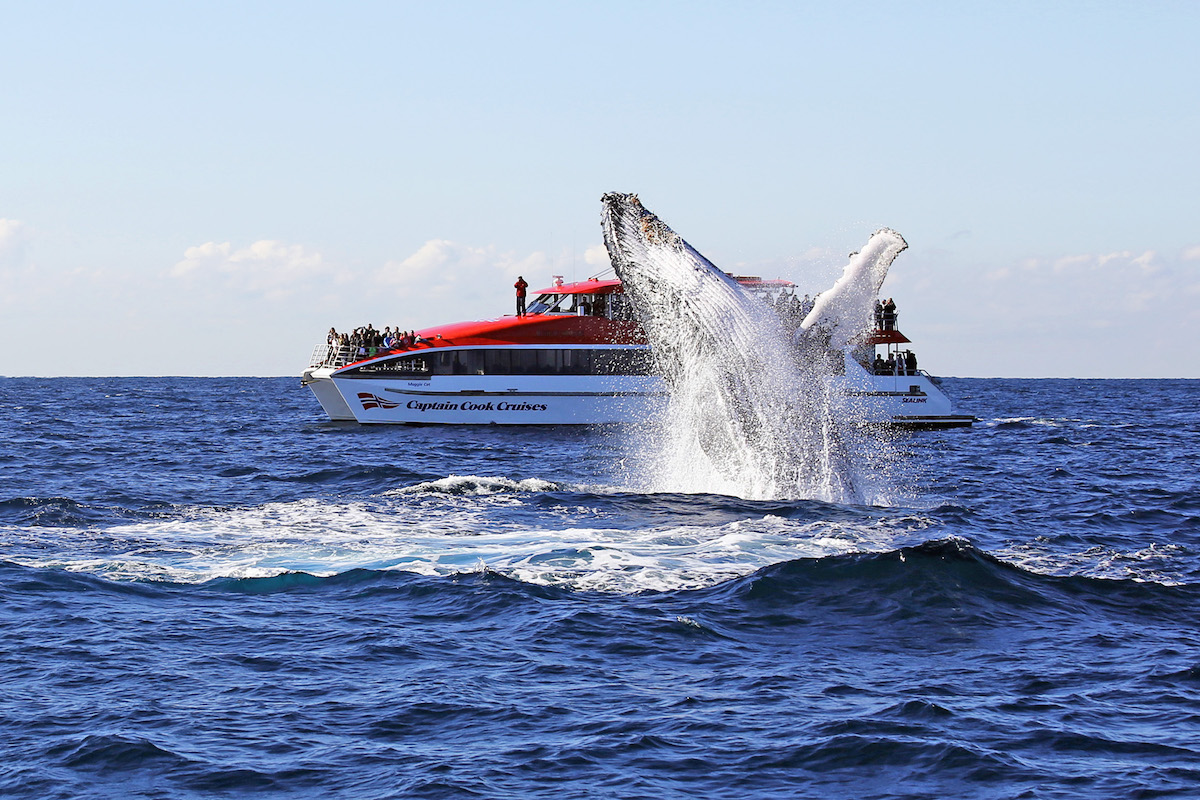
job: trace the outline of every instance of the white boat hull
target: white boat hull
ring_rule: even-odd
[[[645,419],[659,411],[667,400],[665,383],[655,376],[432,376],[426,379],[336,377],[334,368],[307,369],[302,382],[311,389],[331,420],[376,424],[515,425],[589,425],[627,423]],[[859,422],[930,428],[969,425],[973,417],[952,414],[951,402],[926,374],[874,376],[850,366],[847,376],[833,379],[847,418]]]
[[[366,424],[531,425],[613,424],[643,418],[665,400],[659,379],[645,376],[434,376],[427,379],[336,377],[329,368],[307,371],[305,381],[332,420],[350,419]]]

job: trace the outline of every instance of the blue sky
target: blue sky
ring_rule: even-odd
[[[832,284],[849,254],[882,225],[898,229],[910,243],[886,283],[925,367],[942,374],[988,376],[1200,377],[1186,334],[1200,328],[1200,4],[1160,2],[840,3],[126,3],[5,4],[0,46],[0,336],[14,347],[0,372],[11,375],[296,374],[330,325],[424,326],[508,312],[516,273],[541,286],[555,273],[581,278],[603,267],[598,200],[603,191],[631,191],[716,263],[731,270],[792,278],[815,292]]]

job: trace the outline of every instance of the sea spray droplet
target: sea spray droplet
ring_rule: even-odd
[[[661,414],[636,429],[641,449],[641,470],[651,490],[731,494],[749,499],[806,498],[841,503],[877,502],[866,476],[868,453],[879,451],[859,416],[830,379],[844,373],[845,355],[842,349],[869,326],[873,301],[894,257],[906,247],[903,238],[889,229],[877,232],[861,252],[854,254],[838,283],[824,294],[798,330],[787,327],[773,309],[711,263],[630,194],[604,195],[602,225],[611,261],[646,330],[658,369],[670,385],[670,397]],[[879,469],[879,459],[872,458],[871,469]]]

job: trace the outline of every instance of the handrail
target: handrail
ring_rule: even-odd
[[[358,360],[356,348],[349,346],[335,346],[326,343],[315,346],[308,364],[309,368],[324,367],[339,368]]]

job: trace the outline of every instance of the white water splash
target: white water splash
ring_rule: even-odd
[[[538,479],[517,480],[501,477],[455,476],[396,489],[363,500],[307,499],[241,508],[181,508],[176,516],[102,528],[0,527],[0,543],[7,561],[27,566],[81,572],[113,580],[197,584],[224,578],[268,578],[295,571],[325,577],[356,569],[391,570],[430,576],[453,576],[487,570],[529,583],[586,591],[625,593],[692,589],[715,585],[782,561],[863,552],[881,552],[925,540],[926,520],[866,513],[860,519],[794,520],[768,513],[714,522],[667,518],[655,524],[632,524],[628,513],[596,499],[594,491],[547,504],[546,494],[584,490]],[[620,491],[608,486],[606,496]]]
[[[713,265],[630,194],[605,194],[602,224],[611,261],[644,326],[659,369],[670,385],[670,399],[661,416],[637,429],[643,444],[642,470],[652,491],[711,492],[753,499],[800,498],[859,504],[882,501],[867,470],[863,427],[832,377],[845,371],[843,348],[870,326],[873,303],[892,259],[907,246],[901,236],[887,229],[876,233],[861,253],[854,254],[841,279],[823,295],[797,331],[790,330],[771,308]]]
[[[534,478],[530,478],[520,481],[498,476],[488,477],[451,475],[445,478],[385,492],[385,496],[392,494],[412,494],[433,492],[457,495],[490,495],[510,493],[545,492],[560,490],[567,488],[562,485]]]

